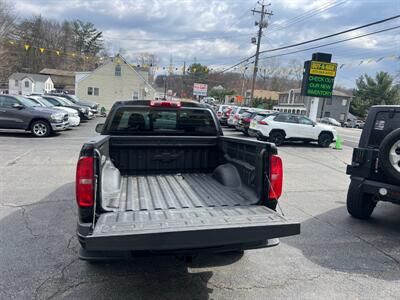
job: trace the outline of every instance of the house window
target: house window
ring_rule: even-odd
[[[332,105],[332,98],[328,98],[326,101],[326,105]]]
[[[93,88],[94,97],[95,96],[99,96],[99,88],[95,88],[97,87]]]
[[[88,93],[87,91],[88,95],[93,95],[93,88],[92,87],[88,87]]]
[[[15,82],[15,86],[18,87],[18,80],[16,78]]]
[[[341,114],[340,115],[340,121],[344,121],[345,117],[345,114],[343,113]]]
[[[325,112],[324,115],[324,117],[330,117],[330,112]]]
[[[139,100],[139,92],[137,91],[133,91],[133,100]]]
[[[118,63],[115,67],[115,76],[121,76],[121,67]]]
[[[29,81],[25,81],[25,83],[24,84],[26,88],[29,88]]]
[[[347,106],[347,99],[342,99],[342,106]]]

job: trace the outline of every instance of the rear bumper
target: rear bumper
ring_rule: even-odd
[[[384,201],[391,202],[396,204],[400,204],[400,186],[391,184],[383,183],[378,181],[366,180],[362,180],[360,186],[361,184],[360,188],[366,193],[374,195],[380,201]],[[358,179],[353,178],[352,179],[352,180],[356,180]]]
[[[53,123],[49,124],[51,125],[53,131],[59,131],[66,130],[69,126],[69,122],[67,121],[65,121],[61,123]]]
[[[260,137],[263,135],[257,130],[249,128],[248,131],[249,136],[254,137]]]

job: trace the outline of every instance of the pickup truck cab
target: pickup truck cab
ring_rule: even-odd
[[[223,136],[217,117],[208,105],[190,102],[144,101],[117,101],[112,108],[104,124],[98,124],[96,130],[101,132],[100,136],[95,137],[83,145],[77,167],[76,180],[76,198],[78,206],[77,236],[81,245],[80,259],[97,260],[115,258],[140,252],[196,253],[204,251],[221,252],[267,247],[276,244],[276,238],[298,234],[301,228],[298,223],[288,221],[276,212],[275,208],[282,191],[283,175],[282,162],[274,145],[268,143]]]
[[[67,129],[69,125],[67,113],[59,110],[45,107],[42,107],[32,100],[22,96],[16,95],[0,95],[0,129],[31,131],[34,136],[39,137],[47,137],[53,132]]]
[[[352,164],[347,167],[347,174],[350,175],[351,181],[348,191],[347,200],[347,207],[348,211],[353,217],[361,219],[366,219],[370,217],[376,205],[380,201],[384,201],[396,204],[400,204],[400,106],[373,106],[370,110],[364,127],[361,135],[358,147],[353,150]]]

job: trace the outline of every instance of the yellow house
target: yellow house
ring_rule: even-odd
[[[81,99],[99,103],[109,110],[115,101],[124,100],[149,100],[154,99],[155,94],[155,90],[148,81],[148,73],[138,70],[132,66],[120,55],[116,55],[103,65],[91,72],[75,72],[75,94]]]

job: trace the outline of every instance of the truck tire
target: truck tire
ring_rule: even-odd
[[[36,120],[38,121],[34,121],[31,125],[31,130],[34,136],[37,137],[46,137],[50,135],[52,131],[52,130],[50,126],[47,121],[41,120]]]
[[[376,201],[373,201],[373,196],[365,193],[360,190],[359,185],[360,182],[358,181],[351,180],[348,191],[347,198],[347,209],[350,215],[356,218],[361,219],[368,219],[371,215],[376,205]]]
[[[268,141],[273,143],[277,146],[279,146],[283,144],[285,140],[285,138],[284,134],[280,131],[272,131],[269,135]]]
[[[397,183],[400,183],[400,128],[393,131],[386,136],[383,140],[380,146],[379,151],[379,161],[384,173],[392,180]]]
[[[318,140],[318,145],[325,148],[329,147],[333,140],[332,134],[325,132],[323,132],[319,135]]]

